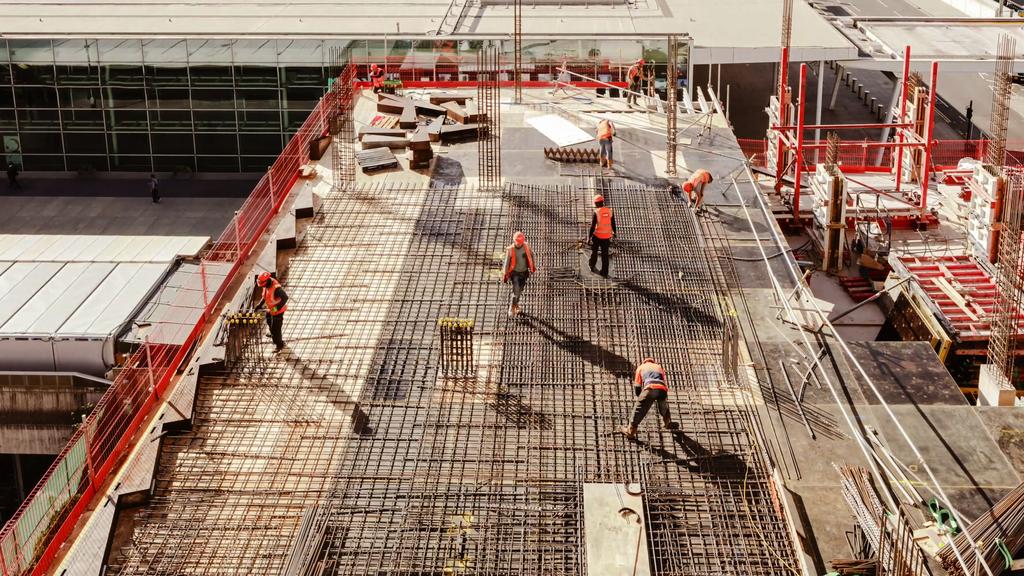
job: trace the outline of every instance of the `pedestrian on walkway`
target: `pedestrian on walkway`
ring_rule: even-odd
[[[9,161],[7,165],[8,188],[12,191],[16,189],[20,191],[21,186],[17,179],[20,172],[19,166],[12,161]]]
[[[687,193],[691,203],[696,211],[700,211],[703,207],[704,189],[705,185],[713,182],[713,177],[707,170],[701,169],[697,169],[683,185],[683,189]]]
[[[157,178],[156,178],[155,174],[150,174],[149,186],[153,203],[160,203],[159,182]]]
[[[525,240],[525,235],[518,230],[513,237],[513,243],[507,247],[503,267],[503,282],[507,283],[511,280],[512,286],[511,302],[508,311],[508,316],[517,316],[520,312],[519,299],[531,274],[536,272],[535,259],[532,250]]]
[[[262,301],[266,311],[266,320],[277,352],[281,351],[285,346],[282,335],[283,321],[283,315],[287,308],[288,296],[283,289],[277,279],[272,277],[269,272],[262,272],[257,279],[257,284],[262,290]]]
[[[591,246],[591,254],[589,262],[589,267],[592,272],[598,273],[604,277],[609,277],[610,243],[616,232],[615,216],[611,208],[605,206],[605,201],[603,195],[598,195],[593,198],[594,207],[589,234]],[[597,271],[596,266],[599,250],[601,255],[601,271]]]
[[[606,168],[610,170],[613,168],[613,140],[616,132],[614,124],[609,119],[603,119],[599,121],[597,129],[597,137],[599,144],[599,160],[601,168]]]
[[[662,420],[662,429],[675,429],[679,426],[671,420],[667,399],[668,395],[667,378],[664,368],[652,358],[648,357],[636,368],[634,379],[634,390],[637,397],[630,424],[619,429],[630,439],[635,439],[638,427],[653,404],[657,404],[657,408]]]

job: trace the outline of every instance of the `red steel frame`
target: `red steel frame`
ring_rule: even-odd
[[[255,187],[233,220],[204,256],[201,264],[204,273],[206,262],[231,263],[230,272],[215,294],[209,295],[205,291],[196,298],[204,313],[181,346],[145,343],[127,360],[110,387],[12,518],[0,529],[0,573],[4,576],[38,575],[46,573],[81,518],[129,452],[142,425],[149,417],[177,371],[207,328],[207,322],[254,247],[282,206],[298,176],[300,167],[308,161],[308,141],[327,133],[329,113],[335,103],[335,92],[328,92],[289,142],[268,172]]]
[[[883,129],[890,128],[897,130],[897,142],[877,143],[883,147],[893,147],[897,149],[896,192],[901,190],[903,149],[909,147],[922,148],[924,152],[921,179],[921,190],[920,211],[923,216],[927,210],[926,206],[929,166],[934,128],[935,98],[938,69],[938,63],[933,61],[929,100],[924,142],[907,141],[903,131],[914,126],[906,121],[906,113],[908,96],[907,83],[910,72],[910,47],[906,46],[904,51],[903,74],[900,107],[900,117],[897,122],[858,124],[805,124],[807,63],[801,63],[796,124],[792,126],[786,117],[787,106],[780,107],[780,124],[769,128],[782,132],[779,142],[776,182],[776,189],[780,191],[785,169],[784,159],[787,151],[792,150],[795,154],[793,198],[793,222],[800,223],[800,199],[804,150],[826,148],[826,143],[805,144],[805,130]],[[779,91],[780,102],[784,102],[787,78],[786,69],[788,65],[788,49],[782,48],[782,70]]]

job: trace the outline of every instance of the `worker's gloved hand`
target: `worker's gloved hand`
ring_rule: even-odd
[[[638,386],[634,386],[634,392],[635,396],[639,396],[640,395],[642,391],[642,387]]]

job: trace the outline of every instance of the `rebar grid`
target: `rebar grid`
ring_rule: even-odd
[[[1000,380],[999,385],[1003,388],[1013,388],[1015,380],[1016,345],[1021,329],[1021,314],[1024,304],[1024,279],[1021,274],[1024,269],[1024,254],[1020,240],[1024,227],[1024,172],[1014,169],[1005,171],[1007,176],[1006,190],[1003,197],[1002,219],[998,250],[997,298],[992,319],[988,351],[988,362],[996,367],[996,375]]]
[[[477,103],[479,115],[478,128],[478,174],[480,187],[490,189],[495,189],[501,186],[502,173],[501,166],[500,77],[501,67],[499,47],[493,44],[481,48],[478,52],[477,93]]]
[[[1005,162],[1005,153],[1009,114],[1009,107],[1011,92],[1013,67],[1015,55],[1015,39],[1007,34],[1000,34],[997,44],[996,63],[994,77],[990,124],[990,140],[986,153],[986,162],[994,166],[1003,166]]]
[[[513,4],[514,16],[514,28],[513,32],[514,44],[514,68],[513,72],[514,76],[513,80],[514,90],[514,102],[518,104],[522,102],[522,0],[514,0]]]
[[[169,438],[162,454],[154,501],[139,517],[134,538],[114,572],[121,574],[279,574],[286,563],[294,574],[585,574],[581,487],[584,482],[643,482],[653,574],[789,574],[796,563],[747,411],[745,389],[727,384],[721,369],[722,335],[720,287],[689,208],[665,191],[589,177],[578,186],[508,186],[502,191],[394,185],[349,186],[327,198],[294,257],[285,284],[291,296],[283,330],[293,352],[202,378],[193,430]],[[653,355],[669,370],[673,416],[682,424],[680,433],[659,432],[647,421],[635,443],[616,433],[632,406],[631,368],[643,355]],[[592,195],[598,191],[615,210],[619,229],[611,281],[590,274],[578,241],[587,235]],[[523,296],[524,315],[511,320],[504,314],[508,289],[499,283],[501,257],[514,229],[524,231],[540,266]],[[440,318],[474,319],[476,373],[449,378],[441,374],[437,323]]]
[[[334,140],[332,148],[332,165],[334,172],[333,186],[338,187],[341,182],[354,182],[356,173],[354,113],[355,97],[355,79],[356,67],[351,61],[350,48],[332,47],[330,55],[335,81],[332,89],[336,94],[336,107],[331,113],[329,127]]]

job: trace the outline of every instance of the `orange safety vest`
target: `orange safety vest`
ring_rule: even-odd
[[[377,72],[370,71],[370,77],[372,81],[372,85],[375,87],[379,87],[383,86],[385,73],[383,69],[378,68]]]
[[[628,78],[631,82],[638,78],[641,74],[641,68],[638,64],[634,64],[628,69],[627,74]]]
[[[598,127],[598,140],[611,140],[614,134],[614,129],[612,124],[608,119],[604,119],[599,122]]]
[[[287,304],[279,308],[277,306],[281,299],[275,297],[276,291],[281,286],[277,280],[272,278],[270,286],[263,288],[262,297],[269,315],[275,316],[283,314],[287,308]]]
[[[634,380],[634,385],[646,388],[658,389],[668,391],[666,373],[662,366],[656,363],[646,362],[637,367]]]
[[[702,169],[697,169],[691,176],[688,180],[694,187],[705,184],[711,183],[713,179],[710,173],[706,170]]]
[[[508,269],[506,270],[504,274],[507,279],[510,276],[516,265],[516,247],[514,243],[508,247],[509,261]],[[529,271],[532,273],[536,272],[532,251],[528,244],[524,243],[525,252]]]
[[[613,237],[612,218],[612,210],[608,207],[595,208],[595,213],[597,218],[594,233],[594,237],[601,239],[609,239]]]

